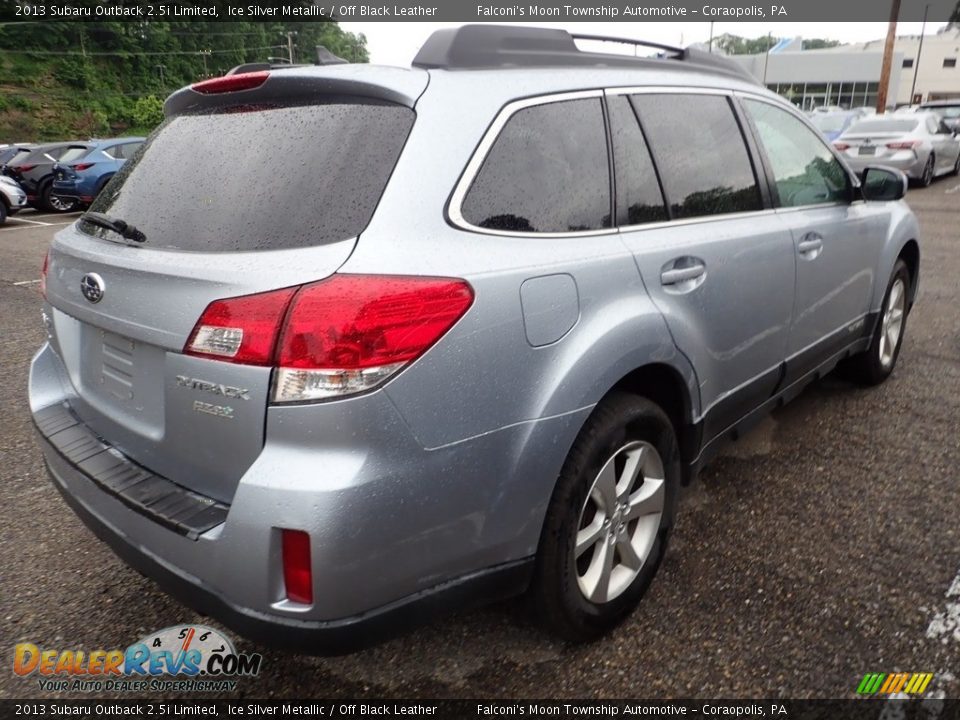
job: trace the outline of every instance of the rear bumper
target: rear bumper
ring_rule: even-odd
[[[132,499],[106,483],[125,471],[112,468],[123,455],[95,436],[87,452],[102,455],[98,460],[76,452],[77,438],[57,437],[56,432],[80,432],[46,420],[76,395],[57,354],[47,344],[34,359],[30,376],[30,400],[44,455],[53,482],[84,522],[122,558],[187,605],[217,618],[244,636],[267,643],[327,655],[356,650],[443,612],[523,592],[528,583],[545,511],[562,458],[543,450],[561,446],[576,433],[589,410],[507,428],[429,451],[419,446],[384,392],[335,403],[270,409],[266,445],[238,484],[221,524],[186,534],[139,506],[155,500],[146,486]],[[280,528],[303,530],[310,533],[314,604],[292,603],[284,594]]]
[[[40,434],[40,441],[53,483],[70,507],[91,531],[129,565],[158,584],[164,591],[199,613],[216,619],[248,639],[270,646],[321,655],[339,655],[357,651],[423,624],[455,608],[463,608],[515,595],[528,585],[533,567],[532,559],[515,561],[464,576],[372,611],[334,621],[310,621],[272,615],[236,605],[201,580],[170,566],[102,517],[83,499],[84,491],[77,486],[92,481],[67,464],[52,445]]]
[[[11,215],[26,207],[28,202],[26,194],[21,190],[7,186],[0,186],[0,192],[3,196],[2,200],[7,207],[8,214]]]
[[[67,199],[75,200],[86,203],[92,202],[94,198],[92,188],[87,186],[93,184],[80,181],[66,180],[59,180],[53,182],[52,191],[53,195]]]
[[[916,157],[913,152],[908,150],[900,152],[890,157],[876,158],[869,156],[845,158],[852,169],[859,174],[869,166],[886,166],[902,171],[909,177],[913,179],[919,179],[922,174],[926,160],[926,156]]]

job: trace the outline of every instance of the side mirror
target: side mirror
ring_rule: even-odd
[[[862,172],[862,180],[861,189],[864,199],[868,201],[894,201],[903,198],[906,194],[908,186],[908,179],[904,173],[892,168],[877,166],[869,166]]]

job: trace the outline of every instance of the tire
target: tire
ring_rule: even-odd
[[[5,202],[0,198],[0,225],[4,224],[6,220],[8,215],[8,211]]]
[[[929,187],[933,181],[935,173],[935,157],[933,153],[928,156],[928,160],[924,167],[919,183],[923,187]]]
[[[868,386],[878,385],[888,378],[896,365],[906,328],[906,322],[908,315],[908,300],[910,292],[910,275],[908,267],[902,259],[898,259],[895,265],[885,293],[881,313],[867,350],[848,359],[844,365],[844,375],[857,383]],[[892,339],[891,330],[895,330],[896,338]],[[890,324],[899,321],[899,326]],[[899,290],[894,289],[899,285]]]
[[[75,199],[59,199],[52,195],[53,186],[52,181],[48,181],[41,190],[40,197],[40,204],[43,209],[49,212],[60,213],[69,212],[76,208],[78,201]]]
[[[959,153],[952,170],[951,175],[955,176],[960,175],[960,155]]]
[[[595,640],[618,625],[634,609],[649,586],[663,558],[673,524],[680,477],[680,462],[675,432],[667,415],[654,403],[630,394],[613,393],[600,403],[581,430],[563,466],[546,515],[531,588],[531,599],[539,620],[556,636],[568,641],[581,642]],[[604,586],[603,560],[609,556],[611,568]],[[635,508],[638,516],[621,515],[628,502]],[[631,481],[624,471],[628,465],[638,468]],[[577,536],[582,537],[581,553],[577,555]],[[613,498],[613,492],[618,497],[611,503],[604,503],[604,497]],[[605,512],[601,505],[614,506],[614,512]],[[634,552],[629,564],[624,561],[630,549]]]

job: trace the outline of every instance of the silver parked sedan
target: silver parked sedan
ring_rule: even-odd
[[[850,126],[834,143],[850,166],[859,173],[869,165],[881,164],[899,169],[912,179],[927,187],[936,176],[960,173],[960,138],[957,131],[951,130],[936,113],[921,111],[917,113],[889,115],[864,119]]]

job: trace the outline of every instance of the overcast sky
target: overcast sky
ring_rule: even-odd
[[[463,23],[373,22],[341,22],[340,26],[345,30],[365,34],[371,63],[407,67],[424,41],[435,29],[458,26]],[[716,22],[714,28],[715,35],[729,33],[747,37],[760,37],[771,33],[778,37],[796,36],[835,39],[846,43],[880,39],[886,36],[887,24],[882,22],[846,23],[778,23]],[[537,23],[537,26],[568,28],[584,34],[597,34],[657,41],[667,44],[685,46],[698,42],[707,42],[710,32],[710,22],[678,22],[546,23]],[[922,23],[903,22],[898,25],[898,34],[920,34]],[[944,23],[928,23],[926,31],[929,35],[942,27]]]

